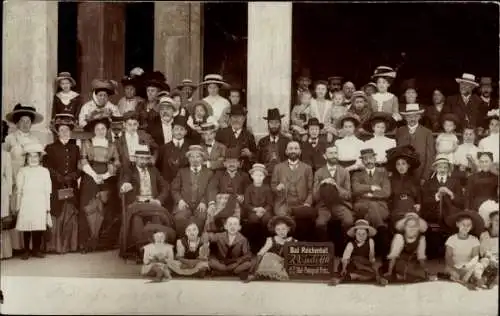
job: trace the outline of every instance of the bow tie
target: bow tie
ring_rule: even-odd
[[[213,145],[211,144],[205,144],[206,147],[209,148],[213,147]]]

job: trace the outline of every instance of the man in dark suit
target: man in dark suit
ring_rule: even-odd
[[[482,77],[480,80],[479,87],[480,97],[484,104],[486,106],[488,110],[492,110],[498,108],[498,99],[493,98],[492,95],[493,88],[492,85],[492,78],[490,77]]]
[[[435,155],[435,142],[431,131],[427,128],[419,124],[419,121],[424,111],[419,104],[407,104],[405,110],[399,113],[405,118],[406,125],[397,129],[396,134],[396,142],[398,146],[403,146],[410,145],[414,147],[420,158],[420,167],[416,169],[414,173],[415,179],[422,185],[429,177],[431,173],[431,168]]]
[[[175,107],[171,102],[160,102],[158,106],[159,110],[159,115],[152,120],[146,127],[146,131],[152,136],[156,144],[161,147],[163,145],[171,141],[172,139],[172,131],[173,127],[172,125],[174,117]]]
[[[201,145],[205,150],[208,158],[205,162],[205,166],[215,172],[217,170],[224,169],[224,161],[227,148],[222,143],[215,141],[215,139],[217,128],[214,123],[204,123],[201,127],[201,134],[203,141]]]
[[[326,96],[326,99],[331,100],[333,99],[333,96],[334,92],[341,91],[342,89],[342,87],[343,77],[339,76],[332,76],[328,78],[328,92]]]
[[[186,155],[189,161],[189,167],[180,169],[173,181],[171,185],[171,190],[174,202],[174,209],[173,213],[176,226],[176,230],[179,235],[185,235],[184,231],[186,227],[191,220],[195,221],[199,227],[205,227],[208,203],[207,204],[209,182],[214,173],[203,165],[206,155],[202,147],[198,145],[191,145]]]
[[[311,118],[305,127],[308,132],[308,140],[301,143],[302,153],[302,161],[303,161],[311,166],[314,172],[322,167],[326,164],[326,160],[324,154],[326,149],[329,145],[325,137],[320,137],[320,132],[324,126],[317,118]]]
[[[284,115],[280,114],[279,109],[275,108],[272,109],[268,109],[268,113],[264,120],[267,120],[269,135],[259,140],[257,148],[258,148],[258,156],[257,161],[265,165],[269,174],[272,174],[275,165],[285,160],[286,160],[286,146],[291,139],[281,133],[281,128],[282,126],[281,121]]]
[[[120,192],[125,195],[127,209],[126,216],[123,220],[125,224],[124,227],[126,233],[127,239],[125,243],[121,242],[120,253],[123,254],[130,248],[135,248],[136,254],[138,254],[139,250],[147,241],[142,240],[144,226],[149,222],[162,225],[168,228],[167,237],[170,243],[175,241],[174,221],[164,206],[169,194],[169,187],[155,167],[150,164],[152,157],[150,150],[146,145],[138,145],[134,154],[135,166],[129,165],[125,166],[120,176]]]
[[[185,116],[176,116],[173,121],[173,128],[172,133],[173,137],[171,141],[163,145],[159,148],[158,157],[156,162],[156,166],[165,180],[169,183],[174,179],[179,169],[182,168],[187,167],[189,163],[186,154],[191,144],[189,142],[185,137],[187,132],[187,122]]]
[[[134,161],[134,153],[137,145],[147,145],[150,149],[153,155],[156,156],[157,154],[158,147],[151,135],[143,130],[138,130],[139,124],[139,117],[135,111],[129,111],[123,114],[123,119],[124,131],[116,141],[116,145],[120,159],[121,166],[127,166]]]
[[[475,75],[464,73],[461,78],[456,78],[456,80],[459,85],[460,92],[458,95],[454,95],[447,98],[445,105],[443,109],[443,113],[454,113],[458,117],[460,122],[462,122],[461,126],[470,126],[474,127],[479,135],[481,135],[484,129],[483,128],[484,119],[488,110],[487,106],[483,102],[480,97],[472,93],[474,89],[480,85],[475,82]],[[463,130],[457,130],[457,132],[461,132]]]
[[[231,105],[229,114],[230,116],[230,126],[219,130],[216,135],[216,140],[224,145],[228,148],[238,148],[241,154],[242,160],[242,168],[245,172],[249,171],[256,157],[257,152],[257,148],[254,135],[249,131],[243,128],[246,117],[246,110],[240,105]]]

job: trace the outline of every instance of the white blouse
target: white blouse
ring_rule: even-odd
[[[230,106],[230,102],[226,99],[224,97],[218,96],[214,97],[212,96],[208,96],[203,99],[203,101],[205,101],[211,105],[213,110],[213,116],[217,122],[220,119],[225,109]]]
[[[361,149],[365,148],[365,143],[354,135],[352,136],[347,136],[341,139],[335,140],[335,144],[338,150],[338,161],[351,161],[355,160],[355,161],[359,162],[360,154]]]
[[[395,147],[396,147],[396,140],[389,138],[385,136],[374,136],[374,137],[364,142],[365,148],[371,148],[375,151],[376,155],[376,162],[379,163],[383,163],[387,162],[386,155],[386,151]]]
[[[499,160],[499,144],[500,140],[499,136],[500,134],[496,133],[497,134],[492,134],[484,138],[480,141],[478,146],[480,151],[492,152],[493,154],[493,162],[498,164]]]
[[[326,124],[328,119],[330,115],[330,112],[332,108],[332,104],[333,104],[331,100],[325,100],[319,103],[317,99],[313,99],[312,98],[310,108],[311,106],[311,112],[313,113],[313,117],[316,117],[320,122],[321,123]]]
[[[87,124],[87,120],[90,114],[98,108],[97,104],[92,100],[90,100],[82,106],[78,119],[78,122],[81,127],[83,127]],[[122,116],[117,106],[112,103],[108,101],[104,107],[105,109],[109,110],[112,114],[114,116]]]

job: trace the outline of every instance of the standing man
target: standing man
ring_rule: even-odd
[[[480,97],[483,102],[488,109],[488,110],[492,110],[497,108],[498,106],[498,100],[494,99],[492,96],[492,78],[490,77],[482,77],[480,80],[479,87]]]
[[[258,149],[258,162],[264,164],[269,174],[272,174],[275,165],[285,160],[286,160],[286,149],[287,145],[290,140],[289,138],[281,133],[281,120],[285,115],[280,114],[279,109],[275,108],[272,109],[268,109],[267,116],[262,118],[268,122],[268,128],[269,134],[260,140],[257,147]]]
[[[338,164],[338,148],[334,145],[330,145],[326,149],[324,154],[327,164],[315,172],[314,179],[313,193],[318,211],[318,216],[316,220],[316,230],[319,241],[327,241],[328,237],[327,230],[328,224],[332,217],[341,221],[342,227],[345,233],[352,225],[354,221],[352,212],[351,195],[351,184],[349,172]]]
[[[333,98],[333,93],[342,89],[342,85],[343,77],[339,76],[332,76],[328,78],[328,89],[327,98],[328,100],[332,100]]]
[[[308,74],[304,74],[299,77],[296,82],[297,86],[295,92],[292,96],[292,107],[296,105],[300,104],[301,97],[303,92],[306,91],[310,91],[310,86],[312,82],[309,75]]]
[[[344,107],[345,106],[348,110],[351,106],[351,99],[354,92],[356,91],[355,86],[352,82],[348,81],[346,82],[345,82],[342,89],[344,93],[345,97]]]
[[[461,78],[456,78],[456,81],[459,85],[460,94],[454,95],[447,98],[443,109],[443,113],[454,113],[458,118],[461,126],[471,126],[475,128],[478,135],[482,135],[484,129],[482,126],[488,109],[480,97],[472,93],[475,88],[480,85],[475,81],[475,75],[464,73]],[[460,128],[457,132],[462,132],[461,127]]]
[[[147,126],[146,130],[153,138],[156,144],[160,147],[165,144],[171,141],[172,139],[173,122],[175,109],[173,103],[167,101],[163,101],[158,104],[159,112],[159,116],[154,120]]]
[[[241,105],[232,105],[229,112],[230,120],[230,126],[219,130],[216,135],[216,140],[226,146],[226,148],[238,148],[241,154],[242,164],[242,168],[246,173],[250,170],[257,153],[257,148],[254,135],[249,131],[243,128],[247,112]]]

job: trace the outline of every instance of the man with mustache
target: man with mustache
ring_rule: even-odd
[[[492,78],[490,77],[482,77],[480,80],[479,87],[480,97],[483,102],[485,105],[489,110],[496,109],[498,106],[498,100],[493,98],[492,94],[493,90],[492,83]]]
[[[260,140],[257,147],[258,157],[258,162],[264,164],[269,174],[272,174],[275,165],[285,160],[287,155],[285,154],[287,145],[290,140],[289,138],[281,133],[282,119],[285,115],[281,115],[278,108],[268,109],[267,116],[263,118],[267,121],[269,134]]]

